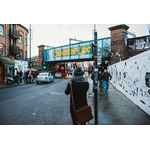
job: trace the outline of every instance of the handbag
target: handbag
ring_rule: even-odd
[[[93,119],[93,117],[91,108],[90,104],[89,106],[84,106],[86,105],[81,106],[79,109],[75,110],[74,100],[73,95],[72,86],[72,82],[70,82],[71,94],[72,98],[72,102],[75,116],[77,124],[83,125],[84,124],[89,121]]]

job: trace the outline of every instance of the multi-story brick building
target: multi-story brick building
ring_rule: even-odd
[[[27,59],[27,37],[28,31],[25,27],[20,24],[0,24],[0,56],[8,57],[13,61],[15,59]]]
[[[38,46],[39,52],[38,65],[40,67],[42,67],[44,62],[44,49],[45,45],[40,45]]]
[[[16,60],[27,60],[27,46],[28,36],[27,38],[28,33],[28,29],[23,26],[20,24],[0,24],[0,77],[1,75],[0,80],[2,80],[2,75],[3,77],[4,73],[9,73],[13,74],[13,70],[9,69],[11,68],[15,69],[12,67],[13,65],[14,67]],[[15,68],[18,70],[19,70],[23,67],[20,65],[17,66],[20,68]],[[7,62],[8,60],[9,62],[9,63]],[[14,64],[13,62],[14,60]]]

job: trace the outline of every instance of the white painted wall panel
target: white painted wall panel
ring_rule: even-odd
[[[129,59],[124,61],[119,62],[108,67],[108,70],[112,76],[112,78],[111,83],[120,91],[125,95],[133,102],[137,105],[144,111],[149,115],[150,115],[150,50],[144,52]]]

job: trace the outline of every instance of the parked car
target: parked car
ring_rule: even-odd
[[[56,72],[54,77],[57,78],[62,78],[62,74],[60,72]]]
[[[54,77],[49,73],[39,73],[39,74],[36,78],[36,83],[38,84],[40,82],[48,82],[49,83],[54,81]]]

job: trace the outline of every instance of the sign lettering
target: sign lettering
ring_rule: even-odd
[[[74,56],[72,55],[79,55],[77,54],[81,55],[88,54],[91,52],[91,46],[85,47],[86,46],[82,47],[74,48],[70,49],[70,55]],[[53,53],[53,57],[56,57],[54,58],[64,56],[69,56],[69,49],[65,49],[64,51],[63,49],[61,53],[61,50],[55,50]]]

